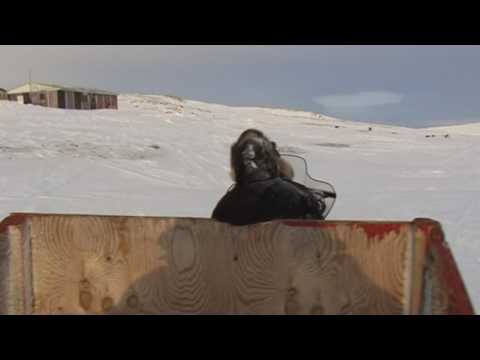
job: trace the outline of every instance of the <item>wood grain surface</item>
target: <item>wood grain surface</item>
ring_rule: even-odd
[[[368,229],[353,222],[318,222],[329,226],[292,226],[285,222],[273,222],[241,227],[229,225],[206,219],[63,215],[38,215],[28,215],[28,221],[20,226],[10,226],[7,238],[0,240],[1,280],[0,299],[1,311],[43,314],[399,314],[419,312],[422,289],[421,278],[414,276],[424,264],[417,256],[423,257],[422,236],[415,236],[410,223],[381,228],[386,230],[375,235],[375,224],[369,224]],[[11,300],[13,293],[21,294],[13,305]],[[13,268],[23,269],[16,273]]]
[[[31,256],[30,242],[25,240],[29,233],[27,222],[19,225],[9,225],[0,235],[0,314],[27,314],[32,313],[33,307],[33,300]]]

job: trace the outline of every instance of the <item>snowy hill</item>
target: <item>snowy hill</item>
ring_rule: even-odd
[[[233,107],[187,100],[166,96],[120,95],[119,110],[86,111],[53,109],[0,101],[0,214],[2,218],[14,211],[165,216],[190,216],[209,217],[216,202],[231,184],[229,176],[229,146],[243,130],[249,127],[259,128],[276,141],[281,149],[300,154],[308,160],[312,176],[324,179],[334,184],[339,197],[329,219],[358,219],[411,220],[416,217],[431,217],[440,221],[455,255],[476,309],[480,308],[480,244],[475,243],[480,236],[479,211],[480,169],[474,164],[480,153],[480,124],[424,129],[417,129],[346,121],[303,111],[254,107]]]
[[[432,130],[436,132],[440,131],[443,132],[447,132],[451,134],[477,135],[480,135],[480,122],[476,122],[478,123],[472,123],[460,125],[442,127],[438,127],[430,128]]]

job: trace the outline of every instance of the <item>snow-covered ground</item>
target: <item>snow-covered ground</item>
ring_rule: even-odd
[[[441,222],[465,280],[476,309],[480,309],[480,229],[480,169],[475,162],[480,156],[480,124],[424,129],[416,129],[345,121],[302,111],[252,107],[231,107],[163,96],[123,95],[119,97],[119,110],[84,111],[53,109],[0,101],[0,219],[12,212],[39,212],[169,216],[209,217],[215,204],[231,184],[229,176],[229,146],[244,129],[252,127],[261,129],[284,149],[304,156],[308,161],[311,175],[334,183],[339,197],[328,219],[356,219],[411,220],[416,217],[431,217]]]

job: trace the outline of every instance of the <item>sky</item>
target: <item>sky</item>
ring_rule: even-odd
[[[0,88],[10,89],[27,82],[30,69],[33,82],[100,88],[121,93],[170,94],[189,99],[238,106],[268,106],[312,111],[342,119],[414,127],[423,127],[480,122],[480,46],[438,46],[418,45],[414,46],[386,45],[309,45],[272,46],[208,45],[182,46],[142,45],[17,45],[0,45]]]

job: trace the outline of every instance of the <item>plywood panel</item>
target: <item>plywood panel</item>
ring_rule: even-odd
[[[368,238],[361,228],[346,225],[330,229],[298,228],[281,224],[265,224],[239,228],[204,220],[181,219],[169,220],[111,217],[39,217],[32,218],[32,237],[35,303],[35,313],[97,313],[112,312],[167,313],[216,313],[273,314],[350,313],[354,314],[377,313],[402,313],[405,307],[404,300],[406,268],[406,231],[394,232],[383,238]],[[383,260],[388,257],[388,264]]]
[[[27,314],[32,313],[33,307],[32,278],[30,241],[25,241],[25,236],[28,234],[27,223],[8,225],[0,234],[0,314]]]
[[[106,314],[113,313],[154,314],[417,314],[429,306],[430,312],[443,313],[450,311],[449,298],[445,296],[445,283],[440,275],[443,262],[435,261],[435,253],[429,250],[431,231],[422,225],[403,222],[392,223],[382,222],[282,221],[240,227],[228,225],[207,219],[56,215],[30,214],[0,230],[3,235],[0,245],[0,311],[14,313],[61,314]],[[432,280],[425,281],[425,269],[430,270]],[[432,288],[429,296],[425,286]]]

